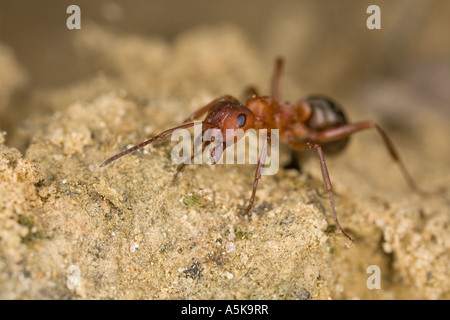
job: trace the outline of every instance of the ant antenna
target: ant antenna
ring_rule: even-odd
[[[195,126],[196,122],[192,122],[192,123],[183,124],[179,126],[172,128],[162,132],[148,140],[145,141],[137,145],[126,150],[111,157],[100,164],[100,167],[103,167],[123,156],[128,154],[141,148],[157,140],[165,138],[167,136],[177,129],[181,129],[188,128]]]

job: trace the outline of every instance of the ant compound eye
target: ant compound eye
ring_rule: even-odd
[[[238,127],[243,127],[245,125],[246,121],[246,115],[244,114],[240,114],[237,119],[237,123]]]

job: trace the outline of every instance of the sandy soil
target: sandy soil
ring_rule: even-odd
[[[237,213],[250,197],[254,168],[250,165],[188,166],[175,182],[171,181],[176,168],[170,161],[171,141],[161,142],[127,156],[101,169],[98,164],[110,156],[179,123],[189,114],[214,98],[227,93],[241,98],[247,85],[253,85],[268,93],[274,60],[262,55],[240,29],[232,25],[193,28],[182,33],[170,42],[156,38],[116,34],[94,24],[84,24],[84,31],[75,37],[74,48],[106,70],[91,79],[61,87],[33,91],[30,105],[45,106],[24,119],[11,137],[0,135],[0,299],[372,299],[450,299],[450,198],[449,189],[428,197],[413,194],[385,150],[380,138],[373,131],[355,135],[347,149],[340,156],[327,158],[340,222],[356,240],[353,245],[335,229],[318,162],[314,155],[303,162],[301,171],[280,169],[277,175],[262,177],[251,219],[241,218]],[[434,191],[449,187],[448,117],[416,106],[429,104],[429,100],[416,89],[423,84],[405,86],[404,79],[370,83],[343,101],[352,120],[372,119],[381,123],[390,133],[413,176],[423,189]],[[0,75],[0,83],[10,83],[2,92],[1,101],[6,104],[7,97],[26,84],[27,75],[7,50],[0,50],[0,66],[4,62],[12,69]],[[285,99],[293,99],[303,84],[288,74],[282,77]],[[366,284],[370,265],[380,266],[381,289],[369,290]],[[387,101],[398,103],[398,109],[386,109],[382,116],[357,106],[381,104]],[[391,115],[405,114],[402,122],[389,121]],[[281,151],[282,162],[288,161],[288,152],[284,147]],[[4,80],[12,74],[15,82]],[[442,102],[442,111],[449,106]]]

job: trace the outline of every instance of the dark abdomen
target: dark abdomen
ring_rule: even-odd
[[[347,124],[347,119],[340,106],[330,99],[323,96],[311,96],[306,99],[306,101],[311,107],[311,115],[305,123],[307,127],[315,131],[320,131],[338,127]],[[340,152],[347,144],[349,140],[349,137],[335,141],[322,144],[323,151],[329,154],[334,154]]]

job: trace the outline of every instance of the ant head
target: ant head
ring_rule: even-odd
[[[204,139],[207,132],[211,133],[211,129],[214,131],[219,131],[220,133],[219,138],[215,134],[214,141],[221,143],[221,148],[217,149],[211,149],[211,158],[215,164],[216,163],[226,148],[244,136],[245,132],[249,129],[253,128],[255,121],[255,116],[250,109],[238,103],[230,101],[221,101],[211,107],[205,119],[202,123],[204,126],[202,134]],[[207,147],[210,143],[209,141],[206,144]]]
[[[222,136],[221,139],[226,136],[225,140],[220,140],[223,145],[223,150],[228,145],[233,143],[242,137],[243,133],[254,126],[255,116],[251,110],[241,104],[230,101],[223,101],[214,105],[209,111],[205,119],[202,123],[203,127],[201,136],[198,137],[201,138],[211,129],[220,131]],[[164,138],[178,129],[186,129],[194,126],[196,122],[190,122],[164,131],[154,137],[109,158],[100,165],[102,167],[110,163],[123,156],[141,148],[153,142]],[[214,148],[211,152],[211,157],[217,160],[220,157],[221,153],[216,153]],[[232,130],[231,135],[227,135],[228,128]]]
[[[235,102],[229,101],[221,101],[213,106],[209,111],[203,123],[210,128],[219,129],[224,137],[226,136],[226,130],[229,129],[236,131],[240,129],[244,132],[253,127],[255,122],[255,116],[252,111],[243,105]]]

